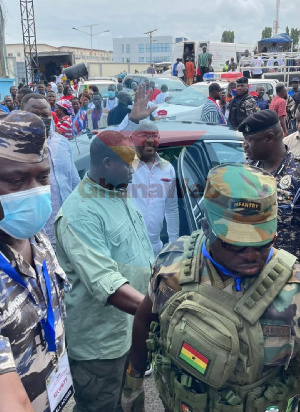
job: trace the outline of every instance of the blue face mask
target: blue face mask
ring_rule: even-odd
[[[4,213],[4,217],[0,222],[0,229],[12,237],[19,239],[26,239],[35,235],[43,229],[52,212],[50,189],[49,185],[45,186],[42,186],[28,190],[0,196],[0,200]]]
[[[116,93],[114,92],[116,91],[108,91],[108,97],[110,98],[114,98]]]

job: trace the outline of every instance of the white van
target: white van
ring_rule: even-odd
[[[221,42],[201,41],[185,41],[174,44],[174,49],[173,64],[175,63],[177,58],[183,58],[186,48],[188,48],[190,52],[190,55],[194,56],[195,60],[196,67],[198,63],[198,55],[202,52],[202,48],[205,46],[207,47],[207,51],[212,54],[212,66],[215,72],[222,72],[226,60],[233,58],[236,63],[238,63],[240,59],[244,54],[244,51],[248,49],[251,55],[253,48],[253,44],[237,43],[225,43]]]

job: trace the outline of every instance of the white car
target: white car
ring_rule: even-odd
[[[192,85],[181,92],[167,102],[159,105],[157,110],[158,116],[163,117],[168,120],[193,121],[199,121],[201,116],[203,104],[204,104],[209,94],[208,89],[210,82],[200,82]],[[276,87],[277,81],[273,79],[249,79],[249,92],[255,92],[258,86],[264,86],[266,92],[264,98],[267,99],[272,98],[276,93]],[[228,81],[217,81],[217,82],[227,94]]]
[[[79,82],[78,87],[77,96],[79,96],[83,91],[85,87],[85,86],[89,86],[93,85],[97,87],[102,96],[102,98],[108,97],[108,86],[112,84],[117,85],[117,79],[108,77],[109,78],[96,78],[92,81],[91,79]]]

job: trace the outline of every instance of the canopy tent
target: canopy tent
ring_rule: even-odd
[[[258,44],[258,52],[263,52],[264,50],[262,49],[268,49],[264,51],[270,52],[275,52],[279,50],[277,49],[281,46],[283,47],[285,51],[289,51],[291,48],[292,44],[292,40],[286,33],[282,33],[278,35],[270,38],[266,38],[259,41]]]

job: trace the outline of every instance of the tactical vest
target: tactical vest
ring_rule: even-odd
[[[296,257],[282,250],[278,252],[240,298],[229,294],[206,283],[200,283],[201,279],[200,269],[202,260],[201,247],[205,237],[201,231],[196,231],[190,237],[184,253],[179,282],[182,287],[182,291],[175,293],[165,304],[159,316],[159,323],[152,322],[147,346],[149,350],[149,355],[154,365],[154,375],[159,393],[169,412],[264,412],[266,408],[272,405],[278,406],[280,411],[285,411],[289,400],[299,393],[299,369],[297,359],[290,359],[293,352],[293,337],[285,338],[282,350],[288,352],[285,365],[266,367],[265,350],[266,344],[262,326],[260,322],[263,315],[289,279]],[[289,294],[287,308],[292,300]],[[289,325],[292,325],[292,313]],[[274,338],[280,340],[282,335]]]
[[[245,96],[240,99],[234,99],[230,102],[229,109],[229,116],[228,120],[230,124],[233,128],[237,129],[238,127],[247,116],[246,110],[245,107],[245,102],[250,99],[254,99],[251,95],[247,94]]]

